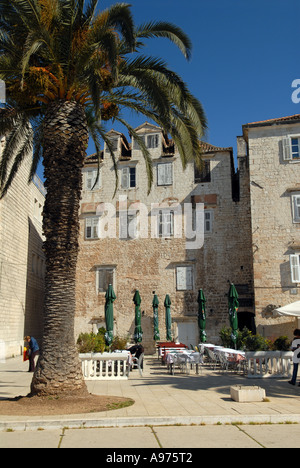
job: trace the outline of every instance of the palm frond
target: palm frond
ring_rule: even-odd
[[[191,58],[192,44],[190,39],[187,34],[185,34],[183,30],[177,26],[171,23],[162,21],[156,22],[149,22],[144,24],[137,28],[136,32],[136,36],[138,39],[143,38],[167,38],[178,47],[183,54],[188,60]]]
[[[137,142],[139,146],[142,151],[146,166],[146,170],[148,182],[148,195],[150,194],[153,182],[153,167],[151,155],[149,151],[146,146],[144,141],[134,129],[128,122],[121,118],[117,118],[115,119],[124,125]]]

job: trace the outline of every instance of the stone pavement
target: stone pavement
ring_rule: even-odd
[[[204,367],[199,375],[192,374],[188,375],[178,373],[174,376],[170,375],[165,367],[161,366],[156,357],[147,357],[144,374],[141,378],[137,371],[132,372],[129,381],[117,381],[87,382],[89,391],[96,394],[129,397],[135,400],[135,404],[127,408],[99,413],[63,416],[26,417],[4,416],[0,415],[0,447],[62,447],[148,448],[229,447],[287,447],[300,448],[300,387],[289,386],[286,380],[278,379],[250,379],[231,373],[224,373]],[[27,373],[27,365],[20,357],[7,360],[5,364],[0,364],[0,398],[4,398],[25,395],[29,392],[32,375]],[[259,385],[266,390],[267,401],[259,403],[236,403],[230,397],[230,387],[237,384],[244,385]]]

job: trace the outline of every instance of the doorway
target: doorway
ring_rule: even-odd
[[[255,318],[255,314],[250,312],[238,312],[238,324],[239,330],[243,330],[245,327],[249,330],[255,335],[256,333],[256,327]]]
[[[191,344],[193,347],[198,345],[199,340],[198,337],[198,327],[196,323],[192,322],[188,321],[190,322],[177,322],[178,332],[178,338],[179,342],[184,344],[188,346],[188,348]]]

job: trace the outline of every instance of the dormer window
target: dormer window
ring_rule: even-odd
[[[145,145],[148,149],[154,149],[159,147],[159,134],[151,134],[149,135],[139,135],[139,138],[142,139]],[[134,149],[140,150],[140,147],[137,140],[135,138],[134,143]]]
[[[117,152],[118,150],[118,146],[119,138],[115,137],[116,138],[109,138],[113,151],[113,152]],[[110,151],[110,150],[107,144],[106,145],[106,152],[109,153]]]
[[[158,134],[154,134],[152,135],[148,135],[147,138],[147,148],[158,148],[159,144],[159,136]]]

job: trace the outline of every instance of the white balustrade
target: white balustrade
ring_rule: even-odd
[[[129,354],[125,352],[126,353],[94,353],[78,354],[82,364],[82,369],[83,375],[85,380],[119,380],[128,379],[129,371],[128,362]]]
[[[258,351],[256,352],[246,352],[245,355],[247,362],[247,367],[248,371],[247,378],[287,378],[291,376],[293,363],[292,361],[293,357],[293,352],[271,351]]]

